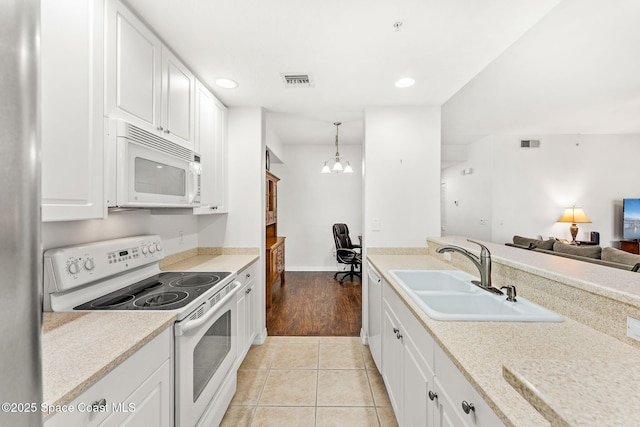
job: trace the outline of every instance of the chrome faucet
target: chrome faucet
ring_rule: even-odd
[[[504,293],[499,289],[493,287],[491,283],[491,255],[489,249],[480,243],[467,238],[467,242],[475,243],[481,247],[481,251],[479,257],[465,249],[461,247],[453,245],[442,246],[436,249],[436,253],[457,252],[469,258],[480,272],[480,281],[473,280],[472,283],[485,290],[492,293],[501,295]]]

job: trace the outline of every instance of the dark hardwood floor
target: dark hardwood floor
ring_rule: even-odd
[[[362,299],[362,288],[360,278],[354,278],[353,283],[347,278],[342,286],[333,278],[334,272],[286,272],[285,285],[281,285],[280,280],[272,286],[272,304],[270,309],[267,313],[267,330],[269,335],[276,336],[359,336],[361,327]]]

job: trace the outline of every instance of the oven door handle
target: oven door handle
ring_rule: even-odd
[[[179,322],[175,324],[175,335],[180,336],[184,335],[198,328],[207,322],[218,313],[218,308],[227,303],[230,299],[235,297],[236,292],[242,284],[237,280],[233,282],[233,289],[212,307],[203,317],[187,322]]]

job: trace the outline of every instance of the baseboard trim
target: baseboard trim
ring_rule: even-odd
[[[349,270],[338,269],[337,270],[335,266],[286,266],[285,271],[304,271],[302,272],[311,271],[325,271],[330,272],[343,271],[347,271]]]

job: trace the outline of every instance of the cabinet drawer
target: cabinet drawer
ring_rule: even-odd
[[[141,387],[163,364],[171,358],[171,347],[172,333],[171,328],[168,328],[123,362],[68,404],[68,407],[73,408],[75,412],[58,412],[45,421],[45,427],[87,426],[112,425],[110,419],[121,419],[131,409],[139,408],[140,403],[136,401],[135,391]],[[100,410],[91,412],[88,408],[94,403],[101,402]],[[169,396],[164,396],[165,401],[172,402],[174,397],[172,391]],[[166,368],[162,372],[166,377]],[[170,418],[171,412],[166,415]]]
[[[437,384],[440,385],[438,392],[439,396],[445,394],[450,401],[451,409],[456,414],[449,414],[455,419],[462,419],[468,426],[484,427],[505,426],[494,412],[454,364],[449,357],[440,347],[436,345],[435,350],[435,367]],[[463,411],[463,401],[474,405],[474,410],[467,414]],[[443,386],[446,390],[446,394],[441,391]]]
[[[237,273],[237,280],[244,285],[250,282],[256,278],[258,274],[258,265],[257,261]]]

